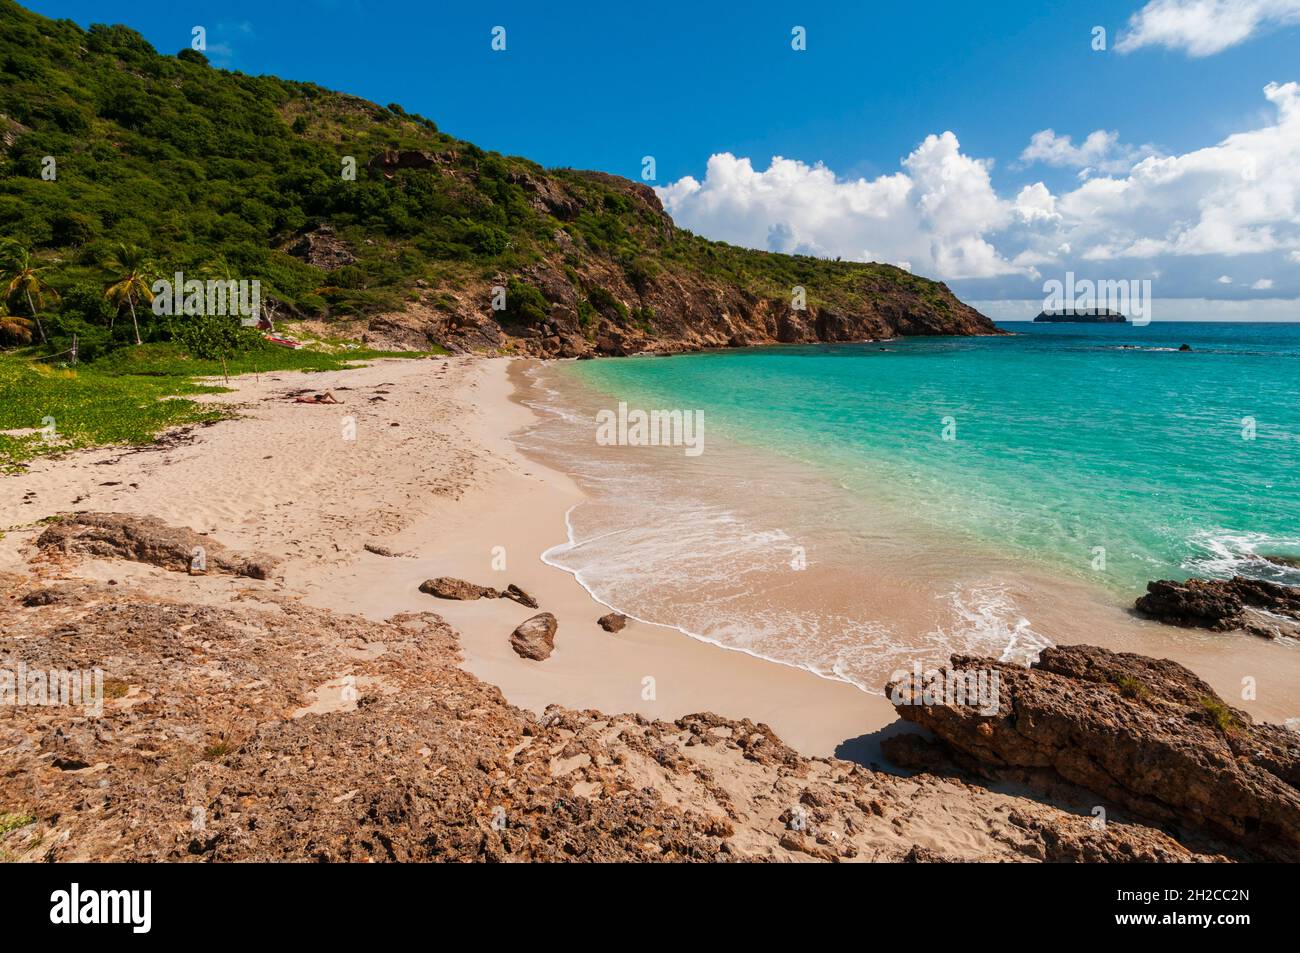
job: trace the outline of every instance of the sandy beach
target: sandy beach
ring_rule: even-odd
[[[17,528],[0,541],[0,569],[18,569],[43,517],[78,509],[154,515],[238,549],[281,558],[281,577],[265,582],[210,576],[182,576],[139,564],[90,560],[78,569],[80,576],[144,582],[158,595],[219,604],[235,591],[283,590],[315,606],[382,619],[410,610],[437,611],[459,632],[467,670],[502,689],[509,702],[540,712],[549,704],[671,718],[702,711],[767,723],[801,753],[873,760],[877,740],[868,736],[896,720],[887,700],[812,674],[690,639],[677,630],[633,620],[615,636],[595,624],[609,609],[592,599],[570,574],[541,562],[541,552],[565,539],[564,513],[583,497],[570,479],[522,457],[507,436],[530,421],[532,412],[511,399],[510,359],[386,360],[348,371],[303,375],[280,373],[231,380],[233,392],[213,399],[244,405],[244,417],[195,430],[155,450],[108,449],[37,461],[23,478],[0,483],[0,525]],[[556,650],[544,663],[521,659],[509,647],[508,634],[534,611],[505,599],[457,603],[418,592],[423,579],[450,575],[499,589],[515,582],[558,618]],[[339,405],[300,404],[285,395],[304,389],[335,394]],[[365,551],[367,542],[403,555],[389,558]]]
[[[837,755],[863,762],[878,760],[879,733],[897,722],[888,700],[816,674],[689,638],[674,628],[633,620],[619,634],[608,634],[595,621],[610,609],[593,599],[571,574],[542,562],[541,553],[565,539],[565,514],[584,497],[572,480],[521,455],[509,437],[533,421],[533,412],[515,399],[518,363],[508,359],[452,358],[383,361],[346,371],[306,375],[278,373],[232,380],[232,393],[206,398],[240,405],[242,417],[185,432],[151,448],[98,450],[36,461],[24,477],[0,482],[0,525],[10,528],[0,544],[0,569],[21,570],[43,518],[82,509],[152,515],[202,533],[236,550],[264,553],[281,560],[277,576],[267,581],[179,575],[141,564],[90,560],[77,570],[84,577],[139,582],[160,596],[210,603],[272,591],[317,607],[384,620],[402,611],[436,611],[459,632],[466,670],[500,688],[510,702],[540,713],[548,704],[667,718],[703,711],[766,723],[805,756]],[[1196,634],[1147,626],[1169,636],[1165,652],[1104,628],[1083,641],[1182,660],[1227,697],[1236,697],[1243,672],[1276,682],[1278,649],[1260,639]],[[543,663],[517,657],[508,642],[512,629],[535,612],[507,599],[460,602],[433,598],[417,589],[423,580],[447,575],[502,590],[512,582],[532,594],[558,621],[555,652]],[[1258,716],[1280,721],[1289,713],[1273,691],[1240,703]],[[339,404],[297,404],[293,394],[330,391]],[[367,543],[399,555],[385,557],[366,550]]]

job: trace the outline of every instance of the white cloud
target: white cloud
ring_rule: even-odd
[[[1225,275],[1221,275],[1217,280],[1219,284],[1229,285],[1232,284],[1233,280],[1231,276]]]
[[[1266,29],[1300,23],[1300,0],[1152,0],[1130,18],[1127,31],[1120,37],[1115,49],[1124,53],[1150,46],[1181,50],[1194,57],[1208,56],[1243,42]]]
[[[744,246],[857,260],[906,261],[919,274],[950,280],[1005,278],[1001,285],[1038,279],[1039,269],[1063,270],[1087,263],[1149,276],[1162,273],[1189,293],[1209,293],[1216,275],[1225,275],[1224,289],[1232,286],[1233,258],[1256,255],[1248,270],[1273,275],[1281,292],[1294,295],[1300,254],[1300,83],[1270,84],[1262,91],[1275,112],[1271,122],[1181,155],[1146,155],[1125,173],[1098,175],[1057,194],[1038,181],[1003,197],[993,186],[991,162],[964,154],[954,133],[927,136],[901,163],[901,170],[874,178],[842,179],[826,166],[775,157],[766,170],[756,170],[749,159],[722,152],[710,158],[702,181],[688,176],[657,190],[667,209],[680,224],[706,236]],[[1053,133],[1037,138],[1036,158],[1103,161],[1116,154],[1118,137],[1110,134],[1076,145]]]
[[[839,256],[854,260],[905,261],[921,273],[963,278],[1009,274],[1016,270],[984,236],[1011,222],[1015,207],[997,196],[988,173],[991,163],[962,155],[958,139],[950,132],[929,136],[901,163],[904,171],[869,179],[840,179],[822,163],[814,165],[774,156],[766,170],[755,170],[750,160],[723,152],[709,158],[703,182],[688,176],[657,190],[666,208],[681,225],[712,238],[777,251]]]
[[[1264,278],[1258,280],[1251,285],[1252,290],[1272,290],[1274,283],[1272,279]]]
[[[1120,143],[1118,133],[1114,131],[1098,130],[1091,133],[1076,147],[1070,135],[1059,135],[1051,128],[1034,133],[1029,144],[1022,152],[1020,158],[1024,163],[1041,162],[1048,165],[1078,169],[1081,178],[1086,178],[1098,171],[1105,173],[1128,172],[1140,159],[1159,153],[1151,144],[1137,147]]]
[[[1150,156],[1137,163],[1127,175],[1097,177],[1054,197],[1060,223],[1051,229],[1039,228],[1026,237],[1028,247],[1046,251],[1068,241],[1084,261],[1141,260],[1193,256],[1283,255],[1300,247],[1300,83],[1270,84],[1263,92],[1276,111],[1274,124],[1229,136],[1217,144],[1176,156]]]

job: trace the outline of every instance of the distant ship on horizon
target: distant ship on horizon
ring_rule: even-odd
[[[1032,320],[1036,323],[1128,323],[1127,317],[1120,312],[1111,309],[1099,308],[1067,308],[1058,310],[1045,310],[1041,312]]]

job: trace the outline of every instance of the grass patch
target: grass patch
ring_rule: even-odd
[[[1112,683],[1116,686],[1122,696],[1129,699],[1138,700],[1144,699],[1149,693],[1147,686],[1139,680],[1129,675],[1121,675],[1112,679]]]
[[[346,369],[356,362],[384,358],[423,358],[434,352],[388,352],[361,348],[345,352],[326,352],[273,346],[232,356],[224,361],[195,358],[174,344],[165,343],[120,349],[91,365],[97,372],[115,376],[136,376],[186,378],[230,376],[285,371],[329,371]]]
[[[35,821],[34,815],[27,813],[5,813],[0,815],[0,836],[3,836],[13,831],[27,826]]]
[[[13,356],[0,355],[0,432],[0,456],[0,470],[15,471],[19,463],[42,455],[102,445],[138,445],[150,443],[160,431],[176,426],[215,420],[229,415],[229,409],[202,406],[190,400],[169,398],[212,390],[185,379],[155,380],[145,377],[111,375],[88,366],[74,369],[51,368]]]
[[[1243,726],[1239,718],[1231,708],[1217,698],[1206,696],[1201,699],[1201,705],[1203,709],[1209,716],[1213,724],[1226,734],[1231,734],[1240,730]]]
[[[207,761],[214,761],[222,759],[236,750],[236,745],[226,741],[221,741],[210,745],[205,748],[202,754],[202,760]]]
[[[236,413],[231,407],[204,405],[185,398],[191,395],[222,392],[226,389],[196,379],[278,371],[316,372],[346,369],[356,362],[391,357],[420,358],[431,352],[389,352],[361,349],[338,354],[273,347],[238,355],[225,361],[196,359],[174,344],[148,344],[116,351],[99,361],[74,367],[51,367],[15,354],[0,353],[0,473],[20,472],[22,463],[39,456],[99,446],[150,444],[165,429],[229,418]]]

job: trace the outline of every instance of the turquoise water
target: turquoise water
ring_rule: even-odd
[[[564,371],[595,390],[635,406],[705,411],[707,439],[730,441],[811,464],[852,494],[923,522],[937,531],[1048,569],[1084,577],[1130,599],[1152,578],[1241,573],[1300,583],[1300,573],[1258,559],[1258,554],[1300,555],[1300,325],[1167,323],[1143,327],[1010,324],[1011,337],[909,339],[881,344],[761,348],[656,358],[590,361],[566,365]]]

